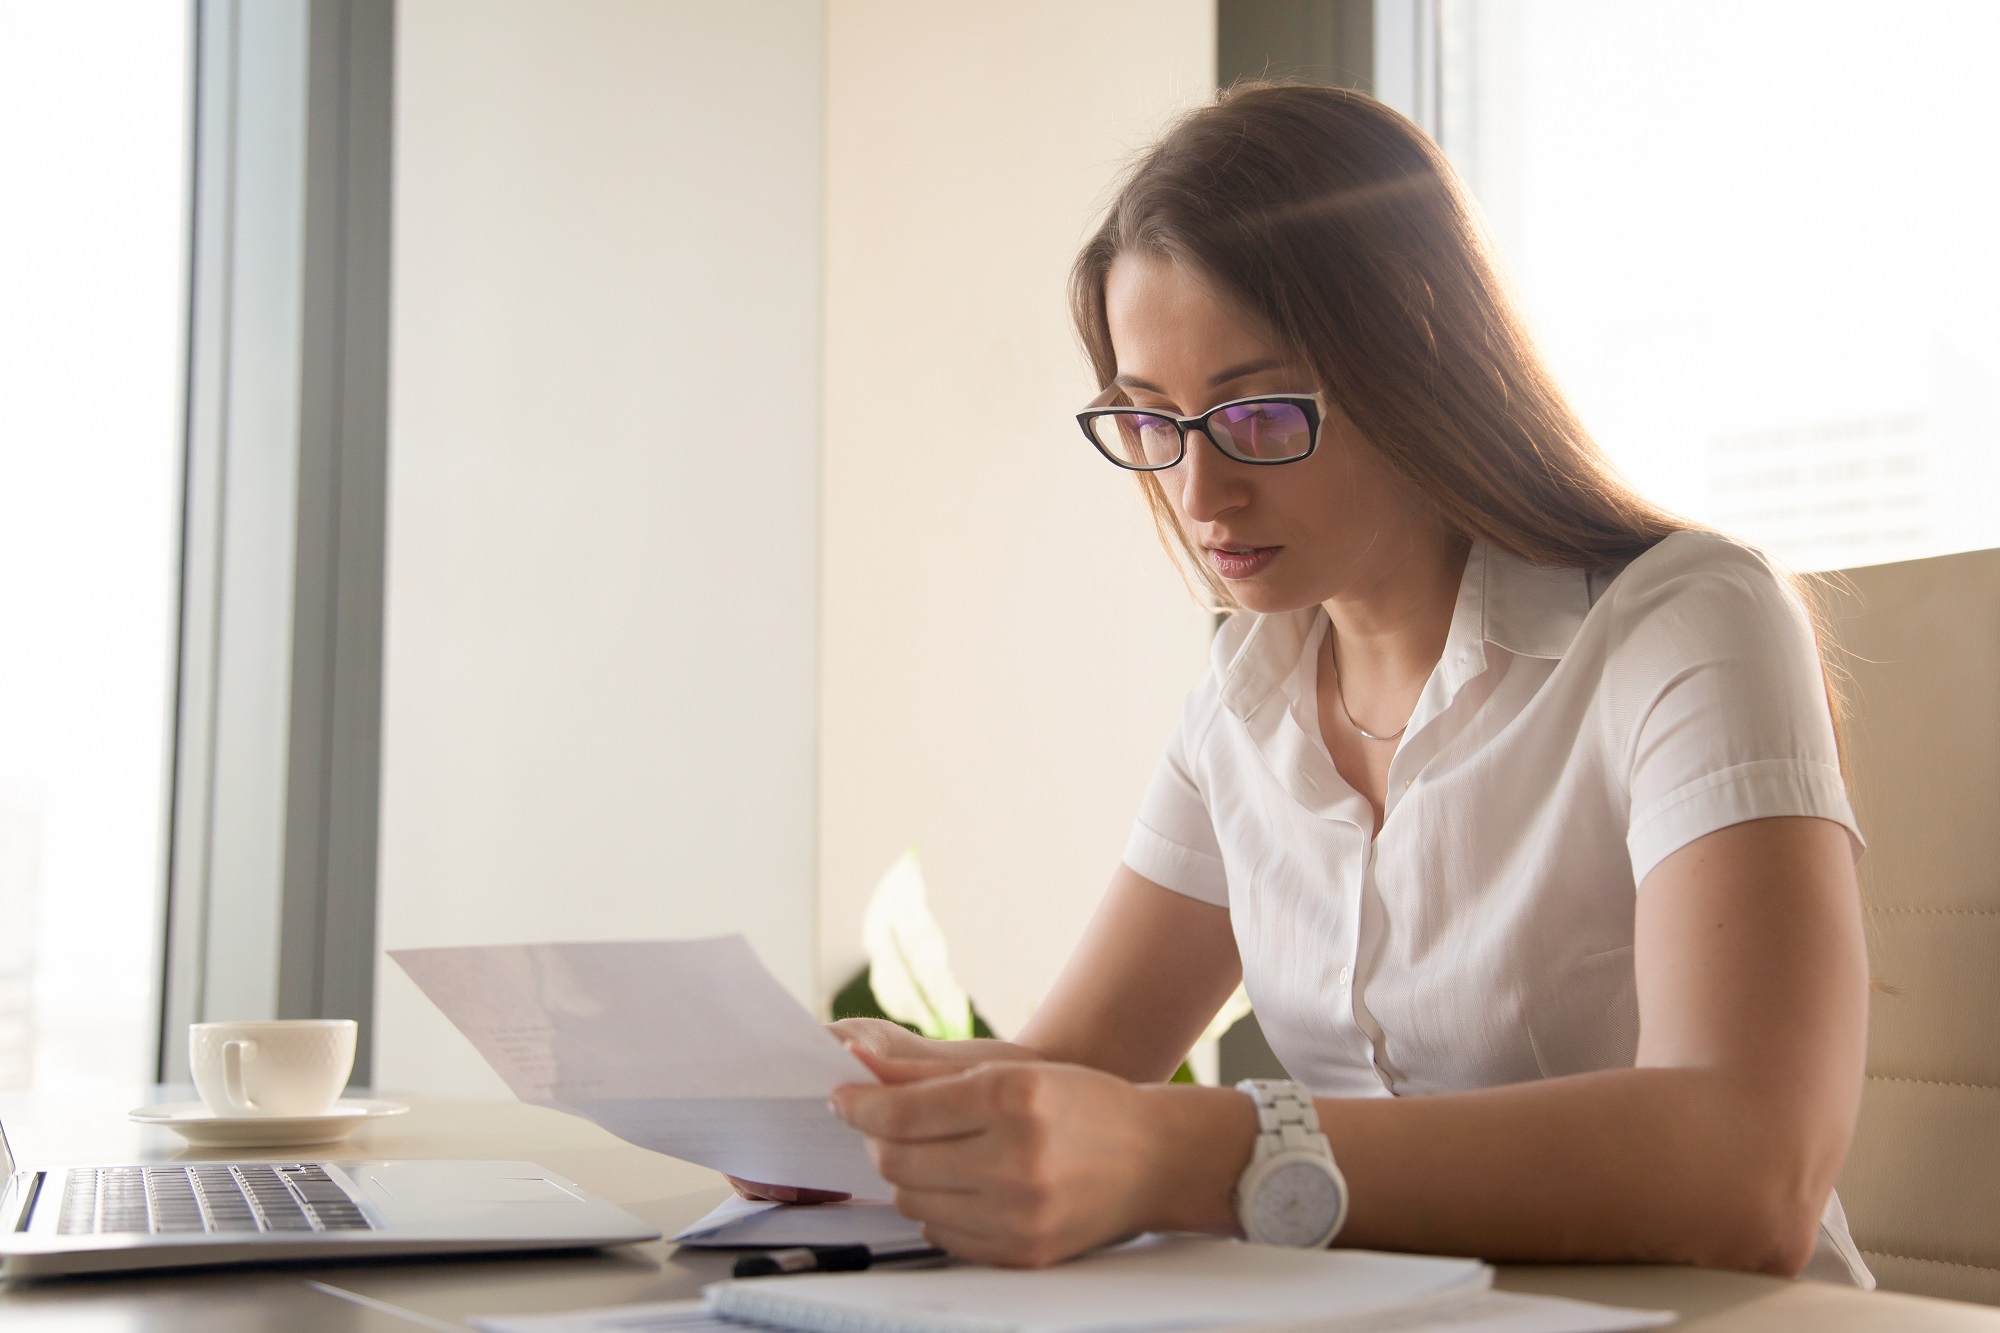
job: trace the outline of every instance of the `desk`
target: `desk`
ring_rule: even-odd
[[[451,1323],[475,1313],[526,1313],[695,1296],[703,1283],[725,1275],[728,1259],[677,1249],[665,1241],[595,1254],[300,1267],[74,1279],[0,1287],[0,1326],[8,1333],[252,1333],[408,1333],[418,1325],[316,1292],[304,1284],[308,1277]],[[709,1210],[727,1191],[716,1173],[632,1147],[577,1118],[522,1104],[406,1096],[414,1109],[405,1117],[364,1127],[349,1144],[306,1151],[329,1158],[444,1157],[529,1159],[568,1177],[671,1234]],[[1509,1267],[1499,1270],[1500,1287],[1679,1311],[1689,1333],[1846,1333],[1850,1330],[1897,1330],[1901,1333],[2000,1333],[2000,1309],[1707,1270],[1654,1267]],[[298,1155],[186,1150],[168,1131],[131,1125],[121,1113],[144,1098],[72,1100],[0,1097],[0,1114],[21,1161],[30,1165]]]

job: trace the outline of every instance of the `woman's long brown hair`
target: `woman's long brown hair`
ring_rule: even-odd
[[[1399,114],[1357,91],[1314,85],[1251,82],[1188,114],[1139,161],[1074,265],[1070,289],[1074,319],[1101,386],[1109,387],[1117,370],[1105,309],[1106,276],[1119,254],[1146,253],[1190,264],[1263,319],[1316,375],[1322,388],[1395,471],[1429,500],[1451,528],[1538,565],[1592,569],[1622,565],[1673,532],[1698,526],[1645,501],[1617,476],[1548,373],[1493,259],[1488,241],[1446,158],[1420,129]],[[1138,474],[1161,537],[1222,608],[1234,604],[1225,585],[1191,546],[1154,474]],[[1796,576],[1790,580],[1813,620],[1837,745],[1845,760],[1843,683],[1823,650],[1829,638],[1818,589]]]
[[[1541,361],[1450,165],[1428,137],[1402,116],[1361,93],[1314,85],[1248,84],[1187,115],[1136,164],[1105,219],[1076,260],[1071,289],[1074,318],[1102,387],[1117,373],[1105,310],[1106,277],[1116,257],[1129,251],[1163,256],[1201,271],[1268,324],[1316,375],[1322,388],[1397,473],[1424,495],[1453,529],[1537,564],[1584,568],[1622,565],[1686,523],[1641,499],[1618,477],[1576,417]],[[1225,606],[1227,589],[1195,554],[1152,475],[1140,477],[1161,534]]]

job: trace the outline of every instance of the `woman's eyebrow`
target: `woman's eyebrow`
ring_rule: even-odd
[[[1249,376],[1285,366],[1286,362],[1279,358],[1268,357],[1234,366],[1210,377],[1209,386],[1215,388]],[[1158,386],[1133,375],[1121,373],[1114,377],[1113,383],[1121,386],[1163,395],[1165,391]]]
[[[1239,365],[1212,376],[1209,382],[1211,389],[1258,373],[1282,367],[1286,363],[1279,358],[1267,357]]]

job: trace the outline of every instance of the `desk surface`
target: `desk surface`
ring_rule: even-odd
[[[455,1325],[471,1314],[548,1312],[626,1302],[691,1298],[703,1283],[723,1275],[727,1261],[659,1242],[594,1254],[250,1269],[75,1279],[0,1287],[0,1324],[10,1333],[133,1333],[177,1330],[231,1333],[275,1329],[298,1333],[406,1333],[417,1324],[320,1293],[305,1284],[314,1279]],[[440,1157],[529,1159],[571,1179],[672,1234],[719,1202],[726,1190],[714,1172],[632,1147],[579,1119],[520,1104],[410,1096],[409,1115],[364,1127],[349,1144],[311,1151],[328,1158]],[[2000,1309],[1707,1270],[1657,1267],[1509,1267],[1500,1269],[1499,1286],[1681,1312],[1681,1328],[1707,1333],[1894,1329],[1908,1333],[2000,1332]],[[24,1165],[259,1157],[255,1152],[188,1150],[170,1132],[131,1125],[121,1113],[136,1100],[0,1098],[0,1115]]]

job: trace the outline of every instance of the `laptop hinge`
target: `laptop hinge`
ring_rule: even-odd
[[[41,1171],[27,1172],[18,1172],[8,1181],[4,1192],[0,1192],[0,1230],[10,1229],[18,1233],[28,1230],[46,1173]],[[5,1221],[12,1207],[18,1205],[18,1211],[11,1228],[7,1228]]]

